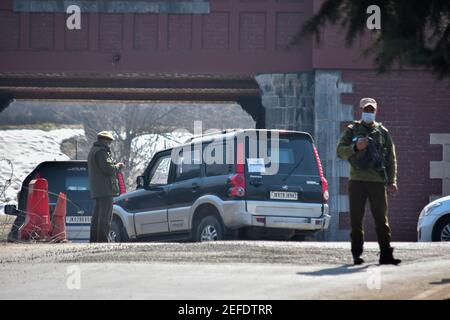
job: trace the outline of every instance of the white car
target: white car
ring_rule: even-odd
[[[420,214],[417,227],[418,235],[418,242],[437,241],[450,241],[450,195],[433,201],[424,207]]]

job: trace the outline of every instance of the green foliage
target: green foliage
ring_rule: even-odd
[[[385,71],[397,63],[401,66],[419,67],[428,69],[440,79],[445,78],[450,78],[450,1],[434,0],[325,0],[318,13],[311,17],[293,39],[291,44],[298,44],[310,36],[314,36],[317,42],[321,42],[321,31],[328,25],[344,28],[345,36],[345,46],[351,46],[358,37],[364,33],[373,32],[372,42],[370,46],[364,49],[364,54],[372,54],[380,72]],[[368,30],[366,24],[369,15],[366,9],[371,5],[378,5],[381,10],[381,30]]]

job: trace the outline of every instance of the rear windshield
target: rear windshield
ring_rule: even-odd
[[[87,168],[84,166],[63,166],[59,164],[52,165],[50,164],[46,164],[35,171],[32,178],[39,177],[44,178],[48,181],[49,191],[58,194],[59,192],[78,191],[85,191],[89,190],[89,184]]]
[[[64,192],[66,195],[68,200],[67,205],[67,214],[69,215],[74,212],[78,212],[82,209],[79,200],[90,201],[89,190],[89,184],[87,168],[86,164],[74,165],[69,166],[61,163],[46,163],[37,167],[24,182],[26,186],[25,192],[21,195],[22,199],[22,203],[21,207],[25,209],[28,191],[28,185],[31,180],[39,177],[48,180],[49,205],[54,206],[56,203],[60,192]],[[53,213],[53,206],[51,210]]]
[[[66,185],[65,189],[68,191],[85,191],[89,190],[89,184],[88,177],[86,176],[67,176],[65,180]]]
[[[255,140],[251,138],[246,138],[246,159],[247,171],[250,173],[258,173],[258,171],[267,171],[271,166],[278,167],[278,174],[309,175],[318,175],[318,169],[311,141],[308,139],[298,135],[291,135],[287,136],[280,136],[278,139],[278,162],[276,159],[276,155],[273,151],[276,145],[275,141],[271,138],[267,139],[266,147],[267,151],[262,148],[260,144],[261,140]],[[262,169],[262,163],[264,160],[264,169]],[[257,149],[257,156],[255,156],[255,149]]]

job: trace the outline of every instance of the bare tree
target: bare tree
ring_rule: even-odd
[[[163,108],[156,108],[152,106],[136,104],[109,105],[109,106],[94,104],[82,109],[81,116],[89,146],[96,140],[96,136],[99,131],[106,130],[112,131],[116,140],[111,149],[115,160],[127,163],[124,172],[128,189],[134,185],[135,177],[140,174],[157,149],[162,140],[167,140],[171,144],[182,142],[177,140],[177,138],[168,133],[176,129],[168,119],[181,108],[176,105]]]
[[[194,120],[203,120],[203,130],[214,128],[221,129],[243,127],[254,127],[254,122],[249,115],[243,115],[238,105],[226,104],[215,106],[200,103],[170,104],[140,104],[132,103],[116,104],[104,104],[90,103],[82,106],[78,105],[79,111],[78,117],[83,124],[87,140],[86,149],[90,147],[95,140],[98,132],[104,130],[112,131],[116,139],[112,147],[114,158],[118,161],[126,163],[125,173],[127,188],[134,186],[135,177],[143,172],[145,166],[158,148],[170,147],[185,140],[184,138],[170,134],[176,129],[185,128],[192,133]],[[87,155],[87,149],[83,155]]]

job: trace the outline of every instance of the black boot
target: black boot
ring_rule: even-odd
[[[359,256],[353,256],[354,265],[360,265],[364,263],[365,261]]]
[[[361,256],[363,252],[363,247],[352,243],[351,253],[352,253],[354,265],[360,265],[364,263],[365,262],[361,257]]]
[[[399,259],[395,259],[393,256],[393,248],[389,247],[390,248],[381,249],[379,263],[380,265],[384,265],[388,264],[397,265],[401,263],[401,260]]]

